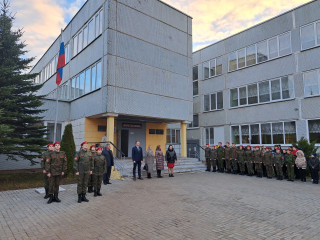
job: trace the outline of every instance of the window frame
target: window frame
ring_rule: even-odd
[[[300,50],[303,51],[308,50],[313,48],[318,47],[320,46],[320,40],[318,43],[317,30],[317,24],[320,24],[320,20],[313,22],[300,26]],[[315,45],[311,47],[303,48],[302,43],[302,28],[309,26],[309,25],[313,25],[313,32]]]
[[[224,109],[223,105],[222,108],[218,108],[218,93],[222,93],[222,104],[223,102],[223,91],[218,91],[216,92],[215,92],[203,95],[203,112],[205,113],[210,112],[219,111]],[[205,107],[205,98],[208,97],[209,99],[209,110],[206,110]],[[214,109],[212,107],[212,95],[215,95],[215,105],[216,105]]]
[[[319,69],[315,69],[303,72],[302,75],[303,73],[303,80],[304,94],[304,98],[308,98],[320,96],[320,67]],[[312,95],[310,95],[306,96],[305,93],[305,84],[306,82],[305,77],[305,73],[313,72],[314,70],[317,74],[318,78],[318,94]]]

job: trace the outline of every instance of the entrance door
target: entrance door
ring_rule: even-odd
[[[128,157],[128,148],[129,134],[129,130],[121,130],[121,151],[124,153],[125,157]]]

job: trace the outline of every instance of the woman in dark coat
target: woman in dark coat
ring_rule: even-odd
[[[168,149],[166,153],[166,157],[167,165],[168,169],[169,177],[174,177],[173,172],[174,165],[176,160],[177,160],[177,158],[175,150],[174,150],[172,145],[169,145]]]
[[[313,181],[314,184],[318,184],[319,179],[319,175],[318,172],[320,167],[320,163],[316,153],[313,153],[310,157],[308,163],[311,173],[311,174]]]
[[[156,149],[155,156],[156,160],[156,164],[157,176],[158,178],[162,178],[161,173],[162,170],[164,170],[164,156],[162,150],[161,152],[161,148],[159,144]]]

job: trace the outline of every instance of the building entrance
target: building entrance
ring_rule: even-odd
[[[129,134],[129,130],[123,129],[121,131],[121,151],[124,153],[125,157],[128,157],[128,150]]]

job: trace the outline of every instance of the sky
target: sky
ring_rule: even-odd
[[[264,21],[305,3],[311,0],[161,0],[193,17],[193,52]],[[29,51],[27,56],[36,58],[33,64],[36,63],[50,46],[60,33],[62,28],[64,28],[85,2],[87,0],[10,0],[12,13],[15,14],[15,18],[14,26],[24,30],[23,40],[28,45],[25,49]]]

